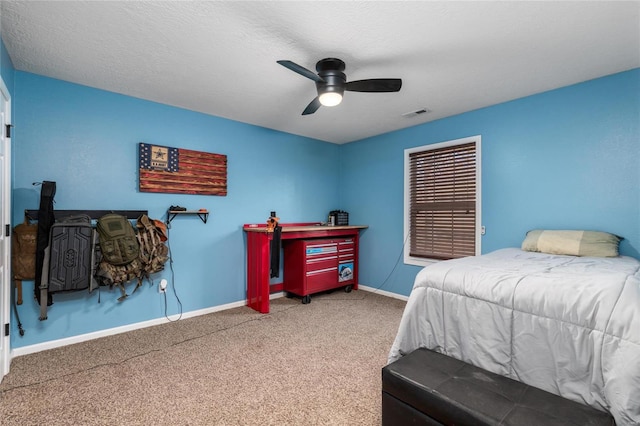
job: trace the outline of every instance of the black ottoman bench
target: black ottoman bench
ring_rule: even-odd
[[[609,414],[522,383],[490,372],[436,352],[421,348],[382,368],[382,426],[403,425],[443,425],[469,426],[488,425],[535,426],[588,426],[615,425],[613,418]]]

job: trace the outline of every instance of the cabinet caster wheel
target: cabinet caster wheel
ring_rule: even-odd
[[[344,290],[346,293],[350,293],[352,291],[353,287],[352,285],[347,285],[344,289]]]
[[[309,304],[311,300],[310,296],[308,295],[302,297],[302,304]]]
[[[285,292],[286,299],[287,298],[293,298],[293,294],[289,292]]]

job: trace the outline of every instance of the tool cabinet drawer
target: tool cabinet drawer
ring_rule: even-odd
[[[338,273],[338,267],[332,267],[325,269],[307,272],[306,277],[306,294],[310,294],[328,290],[337,287],[337,282],[336,277]]]

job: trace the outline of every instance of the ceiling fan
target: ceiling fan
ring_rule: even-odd
[[[316,67],[317,74],[289,60],[280,60],[276,62],[281,65],[303,76],[315,81],[318,94],[316,98],[312,100],[302,113],[302,115],[307,115],[312,114],[318,110],[321,105],[328,106],[334,106],[339,104],[342,100],[344,91],[367,92],[398,92],[402,85],[402,80],[385,78],[361,80],[346,82],[346,76],[343,72],[345,69],[345,64],[342,60],[335,58],[326,58],[317,62]]]

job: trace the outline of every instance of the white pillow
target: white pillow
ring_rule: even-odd
[[[614,257],[619,255],[618,249],[621,238],[613,234],[599,231],[569,230],[531,230],[527,234],[522,244],[522,250],[536,252],[540,252],[552,254],[599,257]]]

